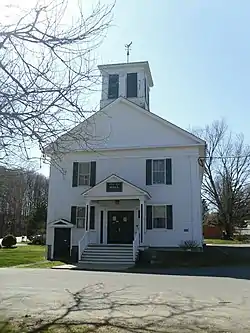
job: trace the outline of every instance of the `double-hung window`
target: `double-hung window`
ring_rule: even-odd
[[[85,228],[86,212],[85,207],[77,207],[76,210],[76,224],[77,228]]]
[[[151,208],[153,208],[152,212],[153,224],[153,228],[157,229],[162,228],[166,228],[167,226],[167,206],[165,205],[159,206],[161,205],[156,205]]]
[[[85,162],[83,163],[79,163],[78,183],[78,185],[84,185],[88,186],[90,183],[90,164],[89,162]]]
[[[165,159],[157,159],[152,161],[152,183],[155,184],[165,184],[166,174],[165,176],[166,170]]]

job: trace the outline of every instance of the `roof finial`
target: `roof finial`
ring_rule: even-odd
[[[129,62],[129,58],[130,52],[129,51],[131,50],[132,40],[129,44],[125,44],[125,48],[127,51],[127,64]]]

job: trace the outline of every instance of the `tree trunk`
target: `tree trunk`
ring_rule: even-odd
[[[232,225],[230,221],[229,220],[226,224],[225,222],[225,226],[226,238],[229,239],[233,238],[233,230]]]

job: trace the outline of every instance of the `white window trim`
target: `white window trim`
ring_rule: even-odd
[[[76,228],[79,229],[86,229],[86,206],[76,206]],[[78,217],[78,208],[84,208],[84,217]],[[78,219],[84,219],[84,227],[82,228],[83,227],[78,227]]]
[[[156,158],[152,159],[152,186],[153,185],[163,185],[165,184],[166,186],[166,159],[164,158]],[[159,160],[163,160],[164,162],[164,182],[162,183],[154,183],[154,176],[153,178],[154,173],[154,169],[153,167],[154,163],[153,163],[154,161],[158,161]]]
[[[165,204],[153,204],[152,207],[152,226],[152,230],[156,230],[156,231],[158,230],[160,231],[165,230],[166,232],[167,228],[167,206],[169,205]],[[155,206],[164,206],[165,208],[166,217],[165,220],[165,227],[163,228],[155,228],[154,225],[154,209],[153,207],[157,207]]]
[[[78,169],[78,186],[90,186],[90,182],[91,168],[91,163],[89,162],[79,162]],[[89,173],[87,174],[80,174],[80,164],[89,164]],[[80,184],[80,175],[83,176],[87,176],[88,174],[88,184]]]

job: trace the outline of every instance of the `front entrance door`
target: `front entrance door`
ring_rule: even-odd
[[[107,240],[108,244],[132,244],[134,237],[134,211],[108,211],[108,221]]]
[[[71,229],[69,228],[57,228],[57,226],[54,230],[54,259],[59,260],[65,260],[69,259],[70,255],[70,237]]]

